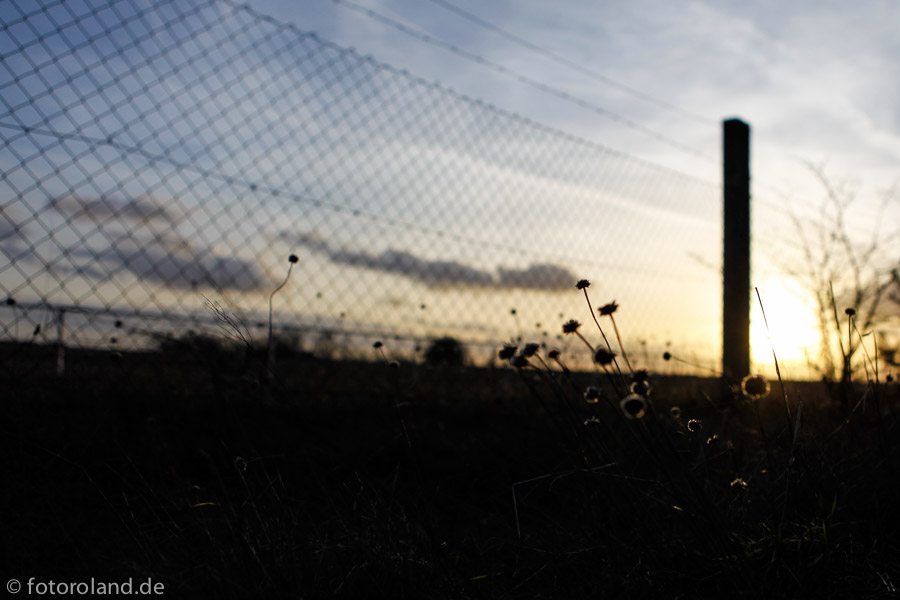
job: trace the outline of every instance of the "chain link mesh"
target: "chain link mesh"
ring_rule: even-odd
[[[0,292],[10,300],[0,310],[3,336],[8,340],[57,340],[72,346],[142,348],[187,330],[215,330],[214,303],[244,320],[252,337],[264,336],[269,295],[286,276],[290,252],[300,257],[286,286],[273,297],[276,328],[293,331],[306,350],[337,346],[348,352],[374,338],[395,339],[397,349],[446,334],[487,349],[512,338],[556,341],[563,318],[588,319],[584,299],[573,286],[577,279],[590,278],[595,305],[616,299],[621,306],[619,323],[627,342],[650,348],[674,341],[714,362],[719,338],[720,186],[686,176],[512,114],[223,0],[185,2],[128,0],[45,2],[6,0],[0,42],[0,166],[0,253]]]

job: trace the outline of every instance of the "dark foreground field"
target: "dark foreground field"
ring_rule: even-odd
[[[69,354],[67,375],[58,379],[48,350],[20,345],[1,347],[4,577],[22,580],[163,582],[168,598],[643,598],[749,597],[871,598],[892,596],[900,580],[900,463],[896,384],[840,390],[820,384],[788,385],[791,432],[778,383],[758,405],[724,393],[716,380],[652,379],[654,408],[643,420],[625,420],[616,401],[588,406],[581,397],[586,385],[597,384],[611,397],[610,385],[599,375],[545,377],[534,370],[485,369],[295,360],[282,361],[275,390],[265,395],[254,377],[218,356]]]

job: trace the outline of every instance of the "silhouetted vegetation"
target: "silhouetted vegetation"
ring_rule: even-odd
[[[885,595],[900,578],[898,454],[897,385],[880,383],[855,387],[856,408],[848,415],[821,384],[786,384],[792,420],[787,427],[778,381],[769,389],[759,381],[746,382],[747,393],[723,391],[719,380],[639,375],[635,394],[647,398],[642,419],[627,418],[605,376],[521,368],[417,371],[416,365],[279,358],[276,406],[264,404],[257,380],[225,369],[214,382],[204,361],[186,360],[181,346],[165,354],[70,351],[66,377],[53,377],[53,348],[18,344],[2,346],[4,470],[3,510],[8,576],[63,580],[154,578],[176,597],[267,598],[345,598],[680,597],[873,597]]]

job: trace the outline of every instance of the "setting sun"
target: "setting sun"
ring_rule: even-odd
[[[790,377],[804,377],[808,357],[814,361],[818,357],[821,339],[816,320],[814,307],[804,296],[804,292],[797,284],[786,278],[770,277],[757,286],[765,313],[765,320],[757,297],[754,292],[751,313],[751,355],[755,371],[774,371],[773,346],[784,375]]]

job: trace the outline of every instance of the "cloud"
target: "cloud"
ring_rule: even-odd
[[[128,199],[117,199],[104,197],[87,199],[71,195],[67,195],[59,198],[54,198],[49,201],[47,207],[73,219],[89,219],[95,222],[109,218],[126,220],[136,223],[159,222],[173,224],[178,221],[178,216],[154,197],[146,196]]]
[[[97,277],[108,276],[121,269],[125,269],[143,280],[161,284],[174,289],[191,289],[195,287],[210,287],[216,289],[251,291],[265,289],[266,283],[255,264],[238,258],[216,256],[205,250],[185,252],[184,241],[172,240],[172,246],[139,247],[135,245],[121,245],[111,246],[99,253],[84,249],[74,249],[72,255],[94,260],[106,266],[105,270],[93,265],[75,267],[74,271]]]
[[[123,270],[133,274],[142,280],[181,290],[198,287],[243,291],[267,290],[268,284],[256,263],[233,256],[220,256],[208,247],[198,246],[194,238],[188,238],[177,232],[179,216],[157,198],[112,199],[106,198],[86,199],[66,196],[49,201],[48,207],[72,223],[74,228],[97,224],[105,220],[113,220],[127,233],[121,234],[107,234],[108,246],[97,249],[81,245],[68,249],[67,254],[81,262],[75,265],[57,268],[102,280],[107,279]],[[169,226],[161,232],[142,227],[151,222]]]
[[[431,288],[456,287],[468,287],[501,289],[516,288],[535,290],[556,291],[570,288],[577,279],[566,267],[546,263],[534,264],[522,269],[500,267],[497,274],[477,269],[453,260],[425,260],[407,251],[390,249],[377,254],[333,248],[316,232],[296,234],[283,232],[279,237],[326,256],[334,263],[401,275],[413,279]]]

